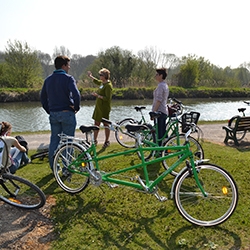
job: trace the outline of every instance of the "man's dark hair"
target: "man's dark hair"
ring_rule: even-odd
[[[57,56],[54,61],[55,68],[57,69],[61,69],[64,64],[66,66],[70,60],[67,56]]]
[[[159,68],[155,70],[157,71],[156,72],[160,75],[162,75],[162,79],[165,80],[167,76],[166,68]]]

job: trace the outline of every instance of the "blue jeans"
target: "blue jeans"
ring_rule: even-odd
[[[76,120],[75,113],[70,111],[60,111],[58,112],[50,112],[49,121],[50,119],[51,133],[49,149],[49,159],[50,167],[53,171],[53,166],[54,154],[57,148],[60,141],[60,137],[57,135],[63,133],[70,136],[74,136],[75,134],[76,124]]]
[[[25,152],[21,152],[20,150],[15,147],[14,147],[10,149],[10,153],[12,164],[9,168],[10,171],[13,175],[20,166],[22,164],[26,165],[29,161],[29,159],[26,153]]]
[[[166,131],[166,123],[167,115],[163,113],[161,113],[160,117],[157,118],[158,130],[158,139],[161,139],[164,135]],[[162,145],[162,141],[158,141],[160,142],[157,144]]]

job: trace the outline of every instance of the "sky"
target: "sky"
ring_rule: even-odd
[[[98,53],[114,46],[118,46],[122,49],[131,51],[136,55],[138,51],[152,48],[161,53],[167,53],[174,54],[178,57],[194,55],[203,57],[211,63],[222,68],[228,67],[235,68],[245,62],[250,64],[250,54],[249,50],[250,42],[249,26],[250,22],[249,8],[250,0],[153,0],[107,0],[103,1],[97,0],[19,0],[0,0],[0,51],[4,52],[8,41],[14,42],[15,40],[27,43],[32,49],[52,55],[56,47],[63,46],[73,54],[79,54],[83,56],[92,55],[97,55]]]

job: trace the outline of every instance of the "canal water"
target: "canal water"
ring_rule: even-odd
[[[0,121],[9,121],[13,126],[13,132],[38,131],[50,130],[49,122],[47,113],[44,111],[39,102],[24,102],[20,103],[0,103]],[[238,108],[246,108],[246,114],[250,114],[250,107],[244,103],[242,99],[180,99],[185,106],[185,111],[196,111],[201,113],[200,120],[207,121],[212,121],[227,120],[234,115],[239,114]],[[112,100],[112,110],[110,115],[110,119],[117,122],[118,121],[125,118],[130,117],[140,120],[140,113],[135,111],[134,106],[145,106],[146,108],[143,112],[145,116],[146,120],[150,121],[148,113],[151,111],[152,100]],[[88,125],[93,124],[92,115],[95,103],[94,101],[82,101],[80,111],[76,114],[77,120],[77,129],[81,124]]]

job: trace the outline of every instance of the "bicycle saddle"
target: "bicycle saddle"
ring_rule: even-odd
[[[136,107],[133,108],[137,111],[137,112],[143,109],[145,109],[147,108],[143,106],[141,107],[136,106]]]
[[[159,111],[155,112],[151,111],[153,112],[149,112],[150,118],[153,119],[158,118],[162,113]]]
[[[243,112],[247,109],[245,108],[238,108],[239,113],[240,112]]]
[[[132,124],[127,124],[125,127],[128,131],[133,132],[139,131],[142,130],[148,129],[148,127],[144,125]]]
[[[99,126],[94,126],[96,125],[89,126],[81,125],[79,129],[80,129],[82,133],[91,132],[89,131],[95,130],[99,130]]]

